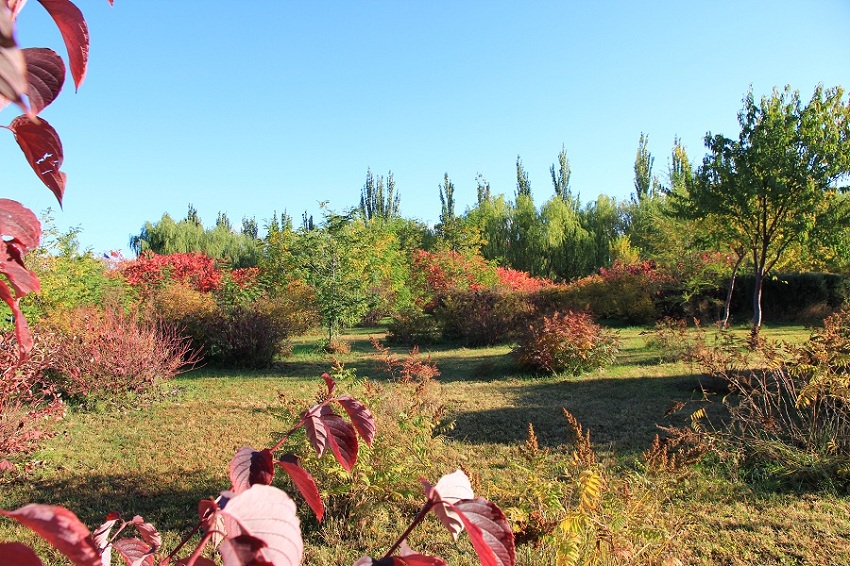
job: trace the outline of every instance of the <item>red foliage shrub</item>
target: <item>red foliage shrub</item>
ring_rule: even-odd
[[[145,291],[169,281],[185,282],[198,291],[205,292],[213,291],[219,288],[222,282],[222,271],[216,267],[215,260],[199,253],[178,253],[166,255],[160,255],[148,252],[134,260],[130,260],[120,265],[118,269],[130,285],[140,287]]]
[[[423,388],[433,379],[441,375],[436,364],[431,360],[430,353],[425,359],[421,358],[418,346],[413,346],[405,360],[400,360],[389,348],[381,344],[377,339],[370,337],[371,344],[383,357],[384,369],[393,379],[402,383],[414,383]]]
[[[53,378],[58,386],[69,395],[120,396],[128,392],[144,393],[197,363],[197,355],[192,352],[187,339],[179,335],[176,327],[140,318],[136,312],[128,312],[108,305],[103,311],[90,307],[80,307],[46,320],[44,326],[52,335],[52,347],[57,351],[52,368]]]
[[[498,286],[512,292],[536,292],[545,289],[554,285],[550,280],[544,278],[532,277],[526,272],[521,271],[508,268],[498,267],[495,270],[498,281]]]
[[[0,460],[15,453],[26,452],[34,448],[37,441],[49,434],[50,423],[63,417],[65,406],[55,393],[52,386],[46,379],[44,374],[51,364],[54,354],[38,333],[33,335],[33,346],[25,360],[20,361],[17,340],[12,332],[0,334],[0,368],[4,368],[0,377]]]
[[[550,317],[545,316],[540,320],[528,326],[527,331],[520,336],[519,345],[514,352],[515,358],[520,365],[535,371],[550,373],[568,373],[575,375],[612,364],[618,350],[616,334],[607,331],[595,323],[589,314],[568,312],[564,314],[557,312]]]
[[[497,280],[494,268],[481,256],[468,256],[452,250],[430,252],[422,250],[413,252],[410,278],[419,306],[429,307],[434,305],[438,297],[454,292],[467,290],[476,291],[491,287]]]
[[[246,289],[257,284],[260,273],[259,268],[253,267],[243,268],[235,269],[230,272],[230,277],[240,289]]]

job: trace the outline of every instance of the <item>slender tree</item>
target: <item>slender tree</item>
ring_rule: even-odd
[[[850,103],[844,101],[842,87],[826,89],[818,85],[808,105],[801,102],[798,91],[774,89],[771,95],[756,101],[751,90],[747,95],[738,117],[741,130],[737,140],[709,133],[704,137],[708,152],[697,172],[697,180],[677,204],[679,212],[690,218],[712,217],[717,219],[718,235],[734,249],[745,249],[753,266],[755,285],[753,300],[753,333],[759,332],[763,317],[761,303],[763,280],[791,245],[804,244],[816,225],[816,219],[837,202],[838,183],[850,173]]]
[[[518,154],[516,163],[517,175],[517,180],[516,197],[524,196],[531,197],[531,189],[527,172],[524,168],[520,157]]]
[[[652,157],[648,149],[648,135],[641,133],[635,159],[634,168],[634,183],[636,200],[640,201],[651,195],[653,184],[652,170],[654,163],[654,157]]]
[[[550,168],[550,173],[554,188],[555,195],[563,200],[568,202],[572,201],[572,197],[570,189],[570,180],[571,170],[565,147],[563,146],[558,155],[558,167],[557,171],[554,163]]]

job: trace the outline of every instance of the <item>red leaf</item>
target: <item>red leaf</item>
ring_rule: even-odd
[[[323,373],[322,376],[328,388],[328,396],[330,397],[332,396],[336,386],[335,380],[327,373]]]
[[[33,339],[26,320],[19,308],[19,301],[13,297],[11,291],[4,281],[0,279],[0,298],[11,308],[15,321],[15,333],[19,348],[19,355],[22,360],[27,358],[34,345]]]
[[[88,530],[72,512],[62,507],[40,504],[30,504],[13,511],[0,510],[0,515],[11,517],[37,533],[69,559],[77,566],[102,566],[99,552]]]
[[[516,562],[513,532],[504,514],[497,505],[483,498],[464,500],[453,504],[453,508],[458,511],[475,549],[483,566],[515,566]]]
[[[252,485],[257,484],[271,485],[274,475],[274,464],[271,452],[267,449],[256,451],[250,447],[242,447],[231,460],[229,467],[229,474],[232,485],[232,491],[236,494],[242,493]]]
[[[28,87],[27,94],[33,114],[37,114],[55,100],[62,88],[65,78],[65,68],[64,63],[60,56],[51,49],[43,48],[24,48],[23,52],[27,65]]]
[[[24,544],[17,542],[11,542],[7,543],[0,543],[0,566],[43,566],[43,564],[34,551]]]
[[[273,566],[273,563],[269,561],[264,555],[262,550],[268,546],[261,539],[248,535],[243,534],[237,537],[225,540],[222,545],[219,551],[225,566]]]
[[[141,536],[144,541],[152,547],[154,551],[162,545],[162,539],[156,528],[150,523],[144,521],[142,517],[137,515],[132,519],[131,524],[133,524]]]
[[[18,202],[13,200],[0,198],[0,237],[17,249],[20,255],[22,255],[38,246],[41,234],[41,226],[36,215],[30,210]]]
[[[346,471],[351,472],[356,462],[358,451],[358,444],[356,432],[352,425],[336,414],[329,407],[325,406],[322,409],[321,418],[328,432],[328,440],[332,450],[337,460]]]
[[[215,561],[207,558],[201,557],[197,557],[194,562],[194,566],[216,566]],[[178,560],[175,566],[185,566],[186,562],[185,560]]]
[[[304,426],[308,439],[315,450],[319,458],[324,452],[328,439],[328,432],[320,416],[321,411],[325,408],[321,405],[316,405],[302,414],[304,421]]]
[[[342,406],[350,418],[352,423],[367,445],[371,447],[376,431],[376,423],[372,414],[364,404],[347,394],[343,394],[336,399]]]
[[[274,462],[279,466],[287,473],[309,506],[313,511],[318,521],[321,522],[324,514],[324,507],[316,484],[311,474],[301,467],[299,457],[290,454],[286,454],[279,460]]]
[[[63,195],[66,183],[66,176],[60,169],[64,158],[61,141],[57,133],[46,120],[39,118],[37,122],[25,116],[19,116],[13,120],[9,126],[32,168],[45,185],[52,191],[61,205]]]
[[[11,12],[13,21],[17,19],[18,14],[25,4],[26,4],[27,0],[7,0],[8,7]]]
[[[402,557],[394,556],[375,560],[367,556],[361,558],[352,566],[448,566],[447,562],[440,558],[418,554],[410,554]]]
[[[101,552],[101,559],[103,564],[111,564],[111,546],[109,546],[110,533],[113,526],[118,521],[118,517],[113,518],[113,514],[110,514],[105,522],[96,529],[92,536],[95,545]]]
[[[55,21],[60,31],[68,51],[69,62],[72,75],[77,89],[83,83],[87,70],[87,65],[89,50],[89,33],[87,25],[82,13],[70,0],[38,0],[44,7]]]
[[[463,521],[450,505],[464,499],[472,499],[474,494],[467,476],[460,469],[453,473],[445,475],[438,481],[437,485],[432,487],[427,481],[422,480],[426,497],[431,501],[435,502],[434,511],[444,526],[456,541],[464,526]]]
[[[224,514],[228,540],[244,534],[255,537],[263,541],[267,546],[261,550],[263,556],[276,566],[291,566],[300,564],[303,552],[303,545],[295,505],[288,495],[275,487],[257,484],[228,501],[221,514]]]
[[[127,566],[154,566],[154,557],[153,553],[154,549],[143,541],[135,538],[126,538],[115,541],[112,546],[124,560]]]
[[[26,63],[23,53],[18,48],[14,38],[13,13],[5,9],[0,9],[0,98],[8,99],[18,105],[23,111],[27,112],[27,107],[23,100],[23,96],[27,89],[27,80]],[[4,106],[1,102],[0,109]]]

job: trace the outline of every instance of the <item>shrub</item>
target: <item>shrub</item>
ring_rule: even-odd
[[[120,397],[129,392],[137,394],[149,393],[159,384],[197,363],[197,357],[191,353],[188,340],[180,336],[175,327],[141,318],[136,311],[126,311],[114,306],[108,306],[101,311],[92,307],[80,307],[46,320],[43,327],[51,336],[51,342],[56,354],[52,367],[52,379],[65,394],[87,397],[91,396]]]
[[[310,289],[305,286],[290,285],[291,293],[282,293],[273,297],[263,296],[252,299],[246,294],[243,300],[233,304],[217,300],[213,294],[201,292],[186,283],[173,281],[164,284],[147,299],[159,319],[178,328],[183,334],[190,338],[193,351],[201,353],[207,363],[221,367],[262,368],[271,366],[277,357],[287,351],[287,339],[292,335],[302,333],[315,326],[317,318],[312,306]]]
[[[0,368],[4,368],[0,377],[0,460],[16,453],[26,452],[34,448],[37,441],[48,434],[50,423],[61,418],[65,407],[44,375],[52,362],[53,354],[50,348],[39,334],[34,334],[34,346],[25,360],[19,360],[18,351],[18,344],[13,332],[0,333]]]
[[[286,339],[289,335],[287,328],[274,313],[274,304],[263,299],[247,305],[238,305],[225,311],[217,311],[214,315],[204,319],[205,360],[214,366],[257,369],[270,367],[278,356],[286,350]]]
[[[723,380],[732,394],[725,399],[730,415],[728,425],[718,434],[742,455],[745,467],[756,472],[759,477],[767,477],[787,486],[850,486],[850,377],[848,359],[850,348],[850,314],[845,311],[828,318],[823,329],[814,330],[808,342],[797,348],[787,347],[785,352],[779,345],[764,341],[757,343],[754,351],[746,351],[741,344],[728,340],[716,349],[720,353],[705,357],[703,365],[714,376]]]
[[[545,316],[540,320],[528,326],[526,332],[520,336],[518,346],[514,351],[515,358],[520,365],[531,370],[549,373],[567,373],[577,376],[584,372],[603,367],[614,362],[618,347],[618,339],[616,335],[595,324],[589,314],[568,312],[563,314],[557,312],[550,317]]]
[[[441,334],[441,330],[438,321],[433,315],[425,313],[415,307],[395,314],[388,326],[386,339],[389,343],[409,345],[409,346],[418,345],[432,344],[438,341]]]
[[[159,255],[147,251],[134,260],[129,260],[118,266],[119,271],[131,286],[140,287],[144,292],[156,287],[167,281],[178,281],[186,283],[199,291],[206,292],[218,289],[222,285],[223,277],[221,270],[216,267],[215,260],[200,253],[178,253],[166,255]]]
[[[467,346],[488,346],[512,341],[516,338],[517,330],[525,326],[533,314],[533,307],[526,294],[506,292],[495,290],[479,290],[452,293],[443,297],[433,313],[441,325],[444,336],[451,339],[459,339]]]
[[[455,292],[469,290],[473,291],[492,287],[498,280],[494,269],[483,257],[476,255],[465,255],[453,250],[445,250],[430,252],[418,249],[412,256],[410,280],[418,307],[432,307],[439,297]]]
[[[641,333],[649,336],[646,340],[647,346],[652,347],[658,352],[660,362],[674,362],[683,360],[689,357],[695,346],[694,342],[689,335],[687,321],[665,317],[661,320],[656,322],[652,331]]]

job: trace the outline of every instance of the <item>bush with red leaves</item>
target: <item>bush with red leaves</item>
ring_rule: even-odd
[[[547,373],[566,373],[577,376],[582,373],[607,366],[614,362],[618,347],[618,338],[616,334],[606,330],[594,323],[591,315],[581,312],[572,312],[560,313],[556,312],[550,317],[545,316],[537,322],[528,326],[527,331],[520,336],[518,347],[514,351],[515,358],[520,365],[531,370]]]
[[[129,260],[120,265],[118,269],[130,285],[140,288],[144,291],[148,291],[170,281],[186,283],[197,290],[203,292],[215,291],[222,283],[222,271],[216,267],[215,260],[200,253],[179,253],[164,255],[160,255],[149,252],[143,254],[134,260]]]
[[[79,307],[44,322],[44,328],[50,333],[52,346],[55,353],[51,372],[58,387],[69,395],[119,397],[127,393],[147,393],[163,381],[171,378],[197,363],[199,357],[190,348],[188,339],[181,336],[175,328],[142,318],[135,312],[127,312],[117,307],[108,306],[102,310],[91,307]]]
[[[49,369],[53,357],[50,349],[38,333],[33,336],[33,346],[25,360],[20,360],[17,341],[13,332],[0,334],[0,368],[4,368],[0,376],[0,460],[16,453],[27,452],[34,448],[37,441],[49,434],[50,423],[61,418],[64,414],[65,406],[55,393],[54,388],[46,379],[45,372]]]

